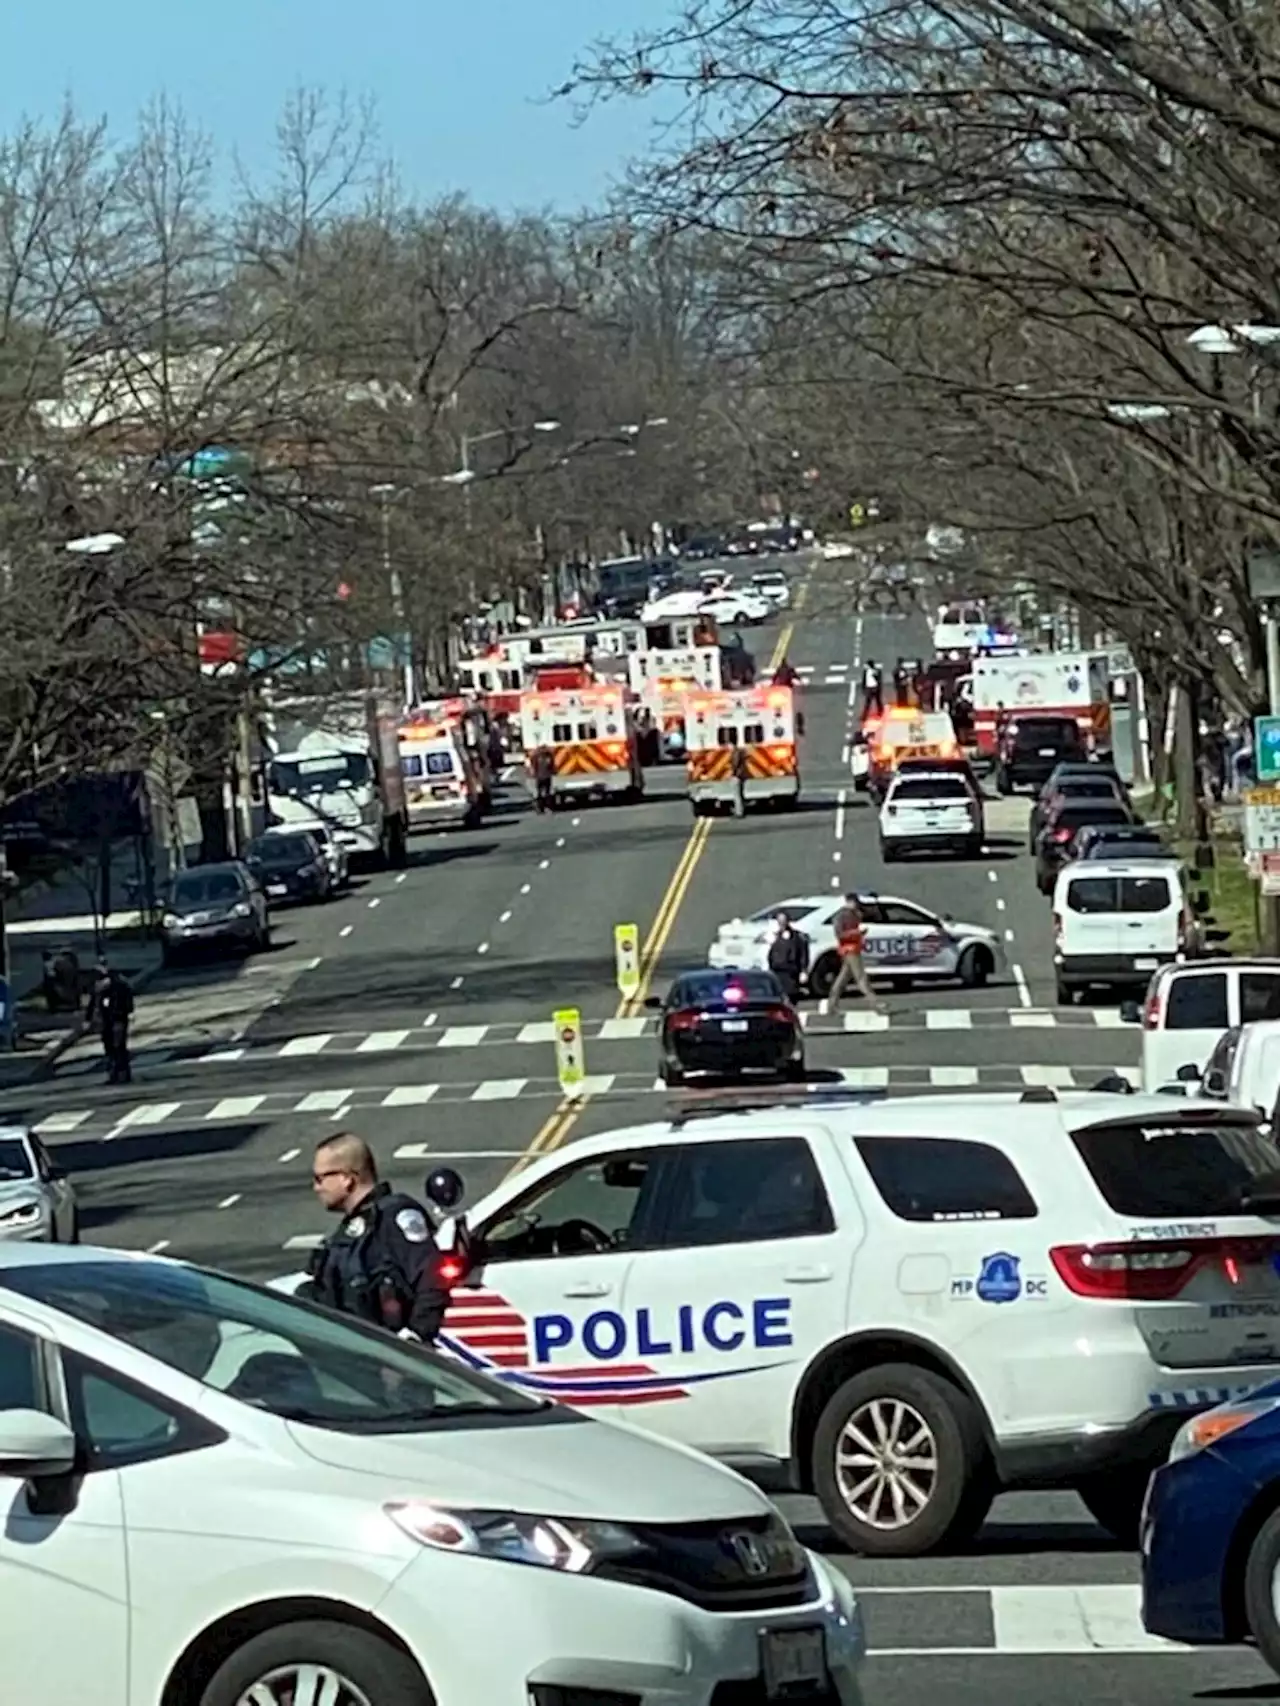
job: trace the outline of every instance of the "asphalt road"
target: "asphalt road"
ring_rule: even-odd
[[[700,964],[719,923],[789,896],[859,886],[901,895],[1003,931],[1011,975],[985,989],[889,994],[882,1021],[853,1009],[844,1020],[808,1014],[810,1066],[893,1090],[1083,1084],[1137,1061],[1137,1038],[1112,1011],[1053,1007],[1047,906],[1035,890],[1025,846],[1026,801],[992,802],[983,858],[881,867],[873,811],[848,787],[847,746],[859,659],[928,655],[924,615],[859,614],[853,565],[805,564],[790,617],[752,637],[761,664],[785,651],[803,674],[805,809],[794,814],[694,824],[678,771],[651,771],[644,803],[535,816],[513,780],[488,824],[415,841],[409,870],[363,878],[347,898],[281,919],[276,952],[255,965],[165,977],[139,1002],[136,1083],[109,1091],[89,1050],[69,1060],[53,1081],[8,1096],[9,1106],[34,1117],[75,1177],[87,1240],[173,1252],[264,1278],[296,1268],[324,1226],[309,1193],[310,1150],[324,1133],[349,1126],[369,1137],[388,1176],[413,1189],[431,1164],[456,1164],[477,1197],[529,1150],[654,1117],[671,1097],[656,1087],[652,1019],[620,1002],[614,983],[613,926],[639,925],[647,985],[660,992],[675,971]],[[1248,1652],[1195,1655],[1146,1640],[1137,1621],[1136,1560],[1100,1533],[1072,1494],[1004,1497],[969,1555],[898,1563],[839,1559],[862,1590],[873,1650],[867,1700],[909,1706],[947,1689],[951,1702],[1125,1700],[1135,1706],[1270,1697],[1263,1666]],[[555,1079],[551,1013],[573,1005],[583,1014],[589,1095],[574,1109],[563,1106]],[[808,1501],[785,1501],[811,1545],[833,1545]]]

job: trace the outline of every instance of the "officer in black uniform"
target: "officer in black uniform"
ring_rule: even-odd
[[[450,1298],[437,1273],[437,1248],[429,1215],[414,1199],[378,1181],[376,1165],[368,1144],[354,1133],[341,1133],[318,1144],[313,1169],[313,1187],[327,1211],[343,1216],[338,1227],[312,1255],[303,1297],[400,1334],[408,1334],[428,1345],[435,1341]]]

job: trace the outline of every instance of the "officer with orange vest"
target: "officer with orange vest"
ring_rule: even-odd
[[[856,896],[851,893],[845,896],[845,903],[834,920],[840,966],[829,994],[829,1010],[834,1011],[849,984],[853,984],[866,1001],[876,1006],[876,998],[869,982],[863,960],[866,940],[865,925]]]

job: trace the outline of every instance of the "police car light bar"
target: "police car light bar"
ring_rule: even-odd
[[[672,1130],[679,1130],[692,1122],[729,1115],[750,1113],[762,1109],[798,1109],[823,1105],[858,1106],[887,1100],[888,1091],[884,1089],[858,1089],[840,1085],[827,1088],[817,1085],[798,1092],[793,1088],[778,1092],[763,1090],[726,1098],[714,1097],[682,1103],[671,1114],[669,1123]]]

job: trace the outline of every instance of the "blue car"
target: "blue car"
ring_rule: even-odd
[[[1143,1623],[1149,1633],[1191,1645],[1253,1642],[1276,1674],[1280,1669],[1280,1380],[1190,1418],[1176,1436],[1167,1462],[1151,1477],[1141,1520]]]

